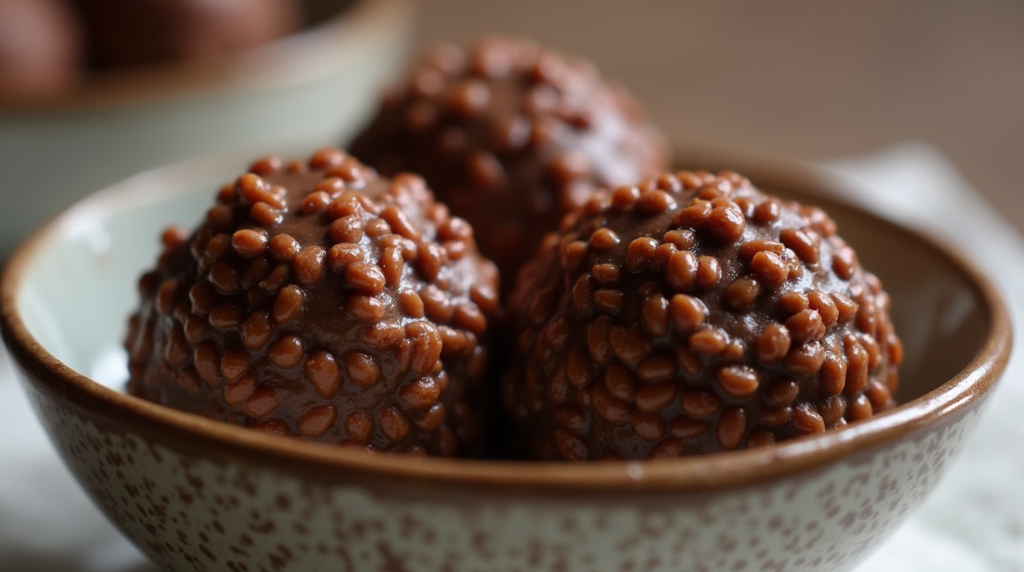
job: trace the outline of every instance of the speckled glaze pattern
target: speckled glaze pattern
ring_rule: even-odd
[[[790,572],[851,569],[930,491],[974,423],[980,404],[896,443],[879,446],[822,469],[735,490],[649,495],[499,493],[426,483],[416,489],[384,482],[369,485],[348,479],[342,474],[311,479],[300,470],[181,451],[142,435],[111,430],[111,419],[65,408],[60,397],[40,392],[29,384],[32,400],[72,471],[101,508],[148,555],[169,570],[278,571],[340,570],[393,572],[418,570],[463,571],[699,571],[754,570]],[[643,463],[628,469],[642,476]]]

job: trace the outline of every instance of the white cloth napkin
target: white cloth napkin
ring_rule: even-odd
[[[1018,419],[1024,407],[1024,386],[1018,381],[1024,372],[1024,363],[1019,359],[1024,332],[1018,335],[1009,369],[966,449],[932,496],[857,572],[1024,572],[1024,423]],[[0,572],[158,572],[158,568],[150,563],[105,520],[66,471],[36,421],[20,388],[12,380],[6,356],[0,356]],[[849,179],[865,203],[885,204],[886,213],[909,224],[934,229],[953,229],[966,243],[987,245],[975,251],[1008,294],[1016,327],[1024,325],[1024,245],[1015,231],[975,192],[936,149],[924,144],[907,143],[866,156],[826,162],[823,166]],[[872,200],[883,195],[888,199],[883,203]]]

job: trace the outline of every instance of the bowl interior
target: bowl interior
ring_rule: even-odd
[[[191,228],[211,204],[217,188],[244,170],[248,161],[235,157],[213,157],[143,173],[79,203],[56,220],[34,244],[35,251],[27,265],[17,299],[18,310],[29,332],[61,362],[111,388],[121,390],[127,375],[121,342],[128,314],[137,301],[135,286],[139,275],[153,263],[158,252],[160,231],[171,223]],[[806,192],[813,184],[793,184],[750,176],[762,189],[824,206],[838,222],[840,234],[856,249],[864,265],[878,275],[892,298],[894,323],[905,347],[905,364],[901,369],[901,387],[897,397],[902,403],[936,389],[966,367],[986,341],[991,326],[985,297],[972,280],[947,254],[913,233],[867,213]]]

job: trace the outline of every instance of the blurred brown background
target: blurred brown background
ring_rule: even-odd
[[[423,0],[417,42],[420,47],[443,41],[466,41],[486,31],[530,36],[541,42],[592,59],[607,77],[622,81],[645,104],[651,116],[672,137],[750,149],[800,159],[816,159],[864,152],[912,138],[935,144],[1016,226],[1024,231],[1024,185],[1018,171],[1024,160],[1024,2],[1017,0],[859,0],[855,2],[728,0],[721,1],[529,0],[490,2],[475,0]]]

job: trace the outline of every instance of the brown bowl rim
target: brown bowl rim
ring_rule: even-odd
[[[660,461],[616,461],[580,463],[423,458],[397,454],[375,454],[258,434],[244,428],[177,411],[124,394],[95,382],[60,362],[30,335],[18,312],[18,293],[23,277],[33,258],[69,214],[79,208],[108,206],[127,189],[118,184],[74,204],[36,231],[16,249],[0,276],[0,331],[13,358],[31,384],[115,431],[135,432],[176,451],[221,462],[235,460],[325,483],[358,483],[375,487],[384,483],[409,489],[426,487],[438,491],[468,491],[513,494],[554,494],[565,496],[684,493],[713,491],[741,487],[825,468],[829,464],[933,426],[971,408],[988,393],[1002,375],[1010,355],[1012,336],[1006,305],[991,280],[952,244],[833,197],[842,183],[818,169],[798,162],[747,153],[711,152],[694,147],[678,155],[685,165],[706,165],[709,170],[721,170],[727,165],[765,188],[781,188],[857,211],[876,219],[937,251],[952,263],[977,290],[988,314],[989,332],[980,349],[967,366],[940,387],[869,420],[840,429],[748,450]],[[145,173],[185,168],[192,160]]]
[[[111,110],[185,98],[192,98],[202,94],[263,89],[283,89],[323,78],[339,67],[341,61],[355,56],[358,51],[351,48],[372,40],[377,32],[396,16],[415,8],[416,0],[355,0],[324,20],[266,43],[221,56],[187,61],[167,62],[90,71],[85,74],[78,85],[52,97],[27,99],[0,97],[0,115],[18,115],[27,116],[76,113],[100,109]]]

